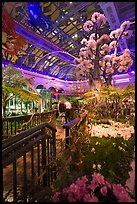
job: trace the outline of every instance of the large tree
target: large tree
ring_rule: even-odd
[[[119,72],[127,71],[130,66],[132,65],[133,61],[129,49],[126,49],[121,52],[119,50],[119,41],[123,38],[129,38],[131,37],[133,32],[129,29],[130,25],[130,21],[127,21],[123,22],[119,28],[110,32],[110,34],[103,34],[103,28],[105,25],[107,20],[103,13],[101,14],[97,12],[96,12],[91,16],[91,20],[86,21],[83,26],[84,30],[89,33],[89,39],[84,38],[80,43],[84,45],[85,46],[81,48],[79,53],[79,57],[75,59],[75,63],[76,63],[82,76],[87,76],[88,74],[89,80],[89,84],[96,88],[103,83],[107,85],[111,85],[112,76],[118,71]]]

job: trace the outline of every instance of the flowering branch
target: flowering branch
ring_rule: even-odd
[[[88,74],[90,81],[97,80],[99,80],[101,76],[103,76],[103,80],[107,85],[111,85],[111,81],[113,74],[117,72],[116,71],[120,72],[127,71],[129,67],[133,64],[133,61],[130,54],[130,50],[129,49],[125,49],[122,54],[118,53],[119,40],[122,38],[127,38],[127,39],[131,37],[133,33],[131,30],[128,30],[130,26],[130,21],[126,21],[121,24],[120,28],[117,29],[113,31],[108,35],[104,34],[100,37],[99,31],[106,23],[106,17],[102,14],[96,12],[91,16],[91,20],[86,21],[83,26],[83,29],[87,32],[94,32],[90,35],[88,40],[84,38],[81,42],[81,44],[84,44],[84,47],[80,49],[79,56],[81,57],[76,59],[77,63],[78,63],[78,67],[81,67],[81,72],[86,73]]]

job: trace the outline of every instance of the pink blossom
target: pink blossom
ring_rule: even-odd
[[[95,33],[93,33],[91,34],[89,39],[91,40],[95,40]],[[97,38],[98,40],[99,36],[97,33]]]
[[[123,54],[129,54],[130,56],[130,50],[129,49],[125,49],[123,52]]]
[[[100,190],[100,191],[105,197],[107,194],[107,187],[105,186],[103,186]]]
[[[83,186],[85,183],[82,179],[78,178],[75,183],[79,186]]]
[[[93,191],[97,188],[95,187],[98,187],[100,185],[96,182],[91,181],[91,183],[86,187],[89,189]]]
[[[69,193],[68,197],[68,201],[71,202],[76,202],[76,199],[74,198],[72,193]]]
[[[103,58],[107,61],[110,61],[111,59],[111,55],[107,55]]]
[[[96,41],[94,40],[89,40],[87,44],[88,47],[93,48],[95,49],[96,47]]]
[[[81,42],[81,44],[87,44],[87,39],[83,38]]]
[[[88,190],[86,185],[84,183],[84,185],[80,187],[80,193],[81,197],[86,193],[88,193]]]
[[[83,29],[88,32],[89,31],[91,31],[93,27],[93,22],[89,20],[85,22],[83,26]]]
[[[106,44],[104,44],[101,48],[105,51],[109,52],[110,50],[109,46]]]
[[[92,200],[92,199],[89,193],[87,194],[85,194],[83,200],[83,202],[91,202]]]
[[[62,194],[66,195],[68,193],[69,189],[68,188],[64,188],[62,192]]]
[[[93,176],[92,182],[93,181],[94,183],[94,181],[99,183],[100,184],[105,184],[104,176],[102,176],[102,175],[98,173],[94,173]]]
[[[117,44],[117,42],[116,41],[112,41],[109,45],[111,51],[112,48],[116,48]]]
[[[131,22],[129,21],[124,21],[121,25],[120,27],[122,30],[126,29],[124,30],[128,30],[128,29],[130,26]]]
[[[125,31],[122,36],[127,38],[127,39],[131,38],[132,34],[133,36],[133,31],[131,30],[127,30],[129,31]]]
[[[126,199],[127,200],[129,196],[127,191],[125,189],[121,184],[112,184],[112,187],[114,195],[118,198],[116,199]]]
[[[94,12],[91,18],[92,21],[95,22],[96,22],[97,19],[100,15],[100,13],[96,12]]]
[[[112,189],[112,185],[107,181],[105,181],[105,186],[109,188],[110,189]]]
[[[104,34],[97,40],[97,44],[102,44],[110,42],[110,39],[108,35],[106,34]]]
[[[57,192],[53,195],[52,200],[54,202],[59,202],[59,195],[62,193],[58,192]]]
[[[73,193],[77,192],[78,190],[78,186],[76,184],[72,183],[69,188],[69,191]]]
[[[99,202],[98,198],[92,194],[91,193],[92,197],[92,201],[90,202]]]
[[[82,180],[84,183],[85,184],[88,180],[86,176],[82,176]]]

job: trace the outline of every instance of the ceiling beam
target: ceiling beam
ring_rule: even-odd
[[[41,49],[42,50],[46,51],[51,52],[51,55],[53,52],[53,55],[63,60],[64,61],[68,62],[72,62],[73,61],[75,57],[66,52],[64,54],[64,50],[59,47],[43,37],[39,34],[38,34],[30,29],[24,25],[20,24],[19,22],[15,21],[15,26],[16,32],[23,36],[25,38],[28,43],[30,43],[36,47]]]

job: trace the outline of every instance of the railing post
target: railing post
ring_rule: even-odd
[[[65,146],[67,149],[69,144],[70,144],[69,131],[69,127],[66,127],[66,141]]]
[[[44,136],[42,139],[42,167],[43,173],[46,169],[46,139]],[[46,186],[46,172],[43,176],[43,186]],[[41,134],[44,135],[45,135],[45,127],[41,129]]]
[[[53,180],[57,179],[56,178],[56,166],[55,162],[56,158],[56,136],[55,131],[52,131],[53,143],[53,163],[54,161],[53,170]]]

